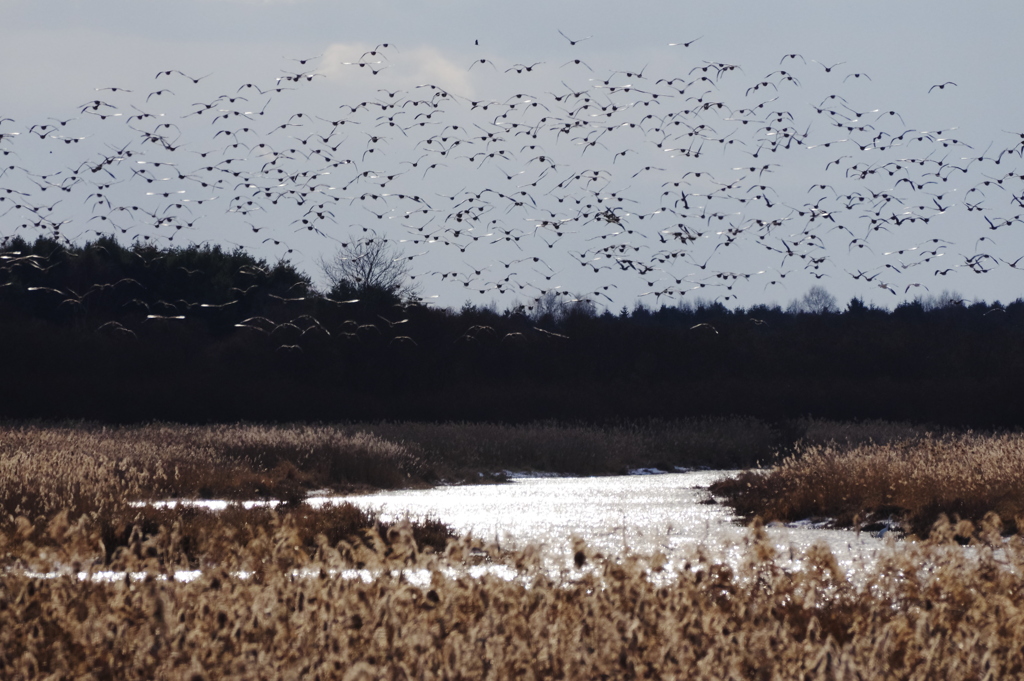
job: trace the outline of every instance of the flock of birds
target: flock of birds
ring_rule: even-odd
[[[285,59],[282,71],[258,82],[218,83],[216,74],[160,70],[148,84],[100,87],[70,115],[21,122],[0,114],[0,251],[15,237],[49,236],[81,243],[104,235],[161,247],[211,242],[315,265],[337,251],[355,253],[368,244],[387,245],[409,272],[424,300],[506,296],[528,302],[552,293],[611,307],[638,298],[665,304],[692,292],[725,302],[797,281],[849,278],[902,299],[949,275],[1024,268],[1024,251],[1013,253],[1024,218],[1024,173],[1013,166],[1024,154],[1024,132],[1006,131],[1006,141],[981,147],[960,140],[955,129],[919,130],[897,110],[862,103],[862,87],[872,76],[790,52],[761,73],[743,65],[692,58],[690,68],[656,72],[657,64],[602,72],[583,43],[562,33],[568,52],[557,62],[501,63],[496,55],[482,56],[464,65],[464,91],[431,83],[408,85],[388,76],[404,59],[397,46],[384,43],[336,64],[327,55]],[[664,48],[690,56],[699,48],[699,36]],[[956,82],[921,87],[932,98],[956,90]]]

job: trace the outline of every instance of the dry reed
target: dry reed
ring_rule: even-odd
[[[1018,587],[1024,568],[1024,545],[1018,537],[1004,539],[990,517],[981,542],[968,549],[948,542],[961,529],[939,524],[933,542],[894,547],[873,567],[864,567],[863,586],[852,586],[826,547],[814,546],[805,552],[803,568],[794,569],[782,560],[760,526],[753,526],[740,564],[731,566],[699,554],[678,572],[666,571],[659,556],[596,557],[580,547],[581,571],[550,571],[532,548],[509,556],[482,546],[494,559],[514,566],[520,577],[509,580],[491,573],[471,577],[459,568],[469,553],[481,549],[467,540],[454,542],[444,554],[419,549],[407,526],[392,528],[385,551],[383,541],[329,543],[323,536],[310,551],[287,518],[187,584],[168,579],[179,549],[173,528],[144,539],[139,533],[110,567],[137,575],[108,581],[83,581],[71,574],[46,579],[9,571],[0,578],[0,677],[7,679],[509,679],[682,678],[693,679],[953,679],[1018,678],[1024,671],[1024,591]],[[53,527],[63,548],[79,545],[79,527]],[[344,571],[358,564],[373,568],[364,579],[346,577]]]
[[[132,501],[165,497],[242,499],[264,497],[295,500],[314,487],[349,491],[360,487],[395,488],[430,476],[423,462],[402,446],[363,432],[346,433],[337,428],[322,426],[191,426],[167,424],[110,428],[91,424],[72,424],[57,426],[31,425],[0,427],[0,513],[15,516],[51,515],[62,509],[76,514],[118,508]]]
[[[752,419],[735,418],[629,424],[606,428],[548,423],[526,425],[393,423],[342,425],[227,425],[195,426],[159,423],[139,426],[107,427],[86,423],[0,426],[0,515],[47,516],[64,509],[77,514],[159,497],[298,500],[312,488],[348,492],[371,488],[395,488],[431,484],[443,476],[450,480],[477,479],[480,472],[491,474],[510,468],[589,474],[622,472],[634,466],[730,465],[770,453],[775,435],[771,428]]]
[[[505,469],[546,471],[573,474],[598,474],[621,473],[636,467],[657,466],[669,471],[674,467],[697,467],[732,468],[767,459],[778,444],[778,433],[769,425],[752,418],[733,417],[729,418],[693,418],[670,421],[652,420],[606,426],[552,422],[544,422],[521,425],[476,423],[447,423],[387,422],[349,426],[404,445],[423,459],[429,461],[450,476],[464,475],[468,472],[491,473]]]
[[[469,538],[451,540],[444,527],[382,526],[350,506],[317,511],[294,504],[281,511],[229,509],[226,513],[131,508],[127,501],[207,482],[212,471],[237,479],[287,469],[299,484],[330,456],[316,454],[315,444],[334,437],[330,450],[417,467],[446,434],[399,437],[400,425],[386,441],[378,432],[355,439],[341,430],[263,429],[249,426],[200,429],[160,425],[106,431],[97,427],[25,427],[0,430],[0,558],[0,679],[387,679],[537,678],[840,679],[1015,678],[1024,673],[1024,589],[1024,540],[1005,535],[998,519],[989,513],[979,524],[938,522],[928,542],[893,544],[876,563],[859,566],[856,587],[826,547],[811,547],[797,566],[778,554],[759,523],[754,523],[737,564],[697,551],[686,566],[666,567],[664,556],[599,556],[578,545],[574,561],[583,570],[553,570],[535,546],[511,553]],[[797,481],[803,469],[810,484],[849,488],[858,471],[882,470],[923,490],[943,474],[975,485],[955,489],[977,492],[999,479],[1016,485],[1020,437],[967,435],[892,441],[886,445],[815,444],[775,469]],[[466,573],[470,561],[507,565],[518,577]],[[123,574],[112,581],[78,577],[102,569]],[[199,576],[189,583],[175,580],[176,570],[199,568]],[[510,458],[534,436],[526,431],[503,455]],[[304,460],[285,442],[314,448]],[[480,433],[454,448],[469,454]],[[487,438],[509,432],[493,426]],[[295,460],[321,462],[302,468]],[[365,568],[355,579],[345,571]],[[30,572],[58,569],[46,577]]]
[[[937,435],[923,433],[898,436],[899,428],[893,428],[891,438],[880,444],[856,436],[847,440],[819,438],[817,443],[801,443],[793,456],[789,456],[770,469],[749,471],[715,484],[711,491],[724,497],[742,516],[787,521],[809,518],[832,518],[839,526],[866,525],[889,519],[902,522],[906,530],[924,537],[940,514],[976,522],[992,511],[1005,519],[1009,533],[1019,529],[1017,518],[1024,517],[1024,435],[1017,433],[987,434],[968,433]]]
[[[314,537],[322,534],[333,541],[365,536],[368,531],[386,532],[390,526],[351,505],[315,509],[297,505],[310,488],[328,486],[338,489],[398,486],[420,470],[421,462],[400,446],[362,432],[346,435],[337,429],[302,426],[289,427],[231,426],[196,427],[162,424],[112,429],[83,423],[59,426],[26,425],[0,429],[0,568],[24,561],[13,539],[23,539],[52,553],[58,544],[56,528],[73,526],[79,529],[74,536],[88,545],[75,560],[89,564],[108,564],[133,541],[133,534],[148,538],[172,527],[180,553],[173,565],[196,567],[202,556],[218,561],[237,546],[248,546],[258,532],[268,532],[278,515],[266,509],[234,506],[219,514],[197,508],[160,509],[132,504],[170,497],[276,498],[285,502],[292,525],[308,547],[315,548]],[[442,549],[453,533],[446,527],[429,519],[414,526],[420,543]]]

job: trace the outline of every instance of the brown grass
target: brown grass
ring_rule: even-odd
[[[75,564],[82,568],[118,565],[128,560],[159,556],[160,571],[196,569],[212,565],[235,564],[243,554],[248,565],[272,559],[274,546],[269,537],[285,526],[298,549],[310,555],[324,542],[336,547],[339,543],[380,545],[386,553],[389,535],[398,523],[381,521],[375,514],[347,504],[314,508],[305,505],[279,510],[263,508],[246,509],[237,504],[219,512],[190,506],[173,509],[146,507],[83,515],[73,522],[66,511],[34,522],[22,516],[7,524],[6,531],[0,531],[0,569],[14,567],[50,570],[54,563]],[[407,525],[419,550],[443,551],[455,535],[451,528],[435,519],[425,519]]]
[[[806,418],[793,421],[792,428],[798,442],[802,445],[818,445],[837,444],[847,446],[866,444],[886,444],[917,439],[941,431],[934,427],[909,423],[878,420],[865,420],[853,422],[840,422],[821,419]]]
[[[802,568],[785,567],[761,528],[755,525],[735,567],[698,555],[680,573],[664,572],[659,557],[581,555],[584,572],[550,572],[533,549],[506,556],[491,549],[492,558],[517,566],[521,579],[446,573],[476,547],[467,541],[453,542],[444,554],[420,550],[406,525],[394,527],[386,549],[382,542],[332,544],[322,535],[312,550],[285,519],[188,584],[165,579],[181,550],[172,529],[135,542],[116,556],[111,567],[143,575],[106,582],[83,582],[71,575],[42,579],[8,571],[0,580],[0,678],[9,679],[394,679],[571,678],[816,679],[1019,678],[1024,671],[1024,592],[1018,585],[1024,566],[1024,545],[1018,537],[1004,539],[991,526],[970,552],[948,541],[959,530],[940,524],[932,542],[895,547],[865,574],[863,587],[852,587],[826,547],[809,548]],[[79,546],[81,527],[55,528],[62,547]],[[368,581],[344,578],[342,570],[361,564],[374,569]],[[430,583],[414,585],[405,576],[411,567],[427,571]],[[68,561],[67,548],[56,556]]]
[[[752,418],[735,417],[731,418],[695,418],[672,421],[647,421],[606,426],[551,422],[511,425],[507,424],[390,422],[350,426],[402,444],[420,458],[435,465],[449,477],[469,477],[468,473],[508,470],[532,470],[584,475],[622,473],[631,468],[657,465],[669,471],[674,466],[731,468],[768,458],[778,443],[778,434],[771,426]]]
[[[0,427],[0,515],[48,516],[62,509],[75,514],[119,508],[132,501],[171,497],[245,499],[267,497],[290,500],[301,498],[309,488],[326,488],[345,491],[362,488],[396,488],[431,478],[429,467],[404,447],[359,430],[350,433],[327,426],[277,426],[234,425],[201,427],[167,424],[109,428],[86,423],[55,426],[30,425]]]
[[[328,489],[341,492],[428,485],[443,477],[450,480],[476,480],[480,472],[492,474],[508,468],[591,474],[623,472],[632,466],[730,465],[770,453],[775,441],[774,430],[752,419],[697,419],[675,422],[651,422],[604,428],[548,423],[526,425],[390,423],[343,425],[229,425],[195,426],[159,423],[139,426],[107,427],[87,423],[0,426],[0,516],[49,516],[65,508],[74,515],[111,508],[133,501],[161,498],[300,499],[311,489]]]
[[[942,435],[912,434],[876,443],[857,438],[800,444],[796,453],[768,470],[748,471],[731,480],[724,480],[711,487],[714,494],[724,496],[739,514],[749,517],[759,516],[767,520],[789,521],[812,517],[833,518],[840,527],[891,518],[902,521],[906,530],[925,537],[940,514],[977,522],[991,511],[1006,519],[1007,531],[1014,532],[1019,529],[1017,518],[1024,517],[1024,433],[985,434],[965,433]]]
[[[353,506],[314,510],[293,501],[280,511],[231,507],[225,513],[131,507],[127,502],[157,492],[193,490],[217,471],[230,480],[287,468],[299,485],[326,468],[333,453],[316,455],[316,446],[367,461],[344,469],[374,471],[377,459],[417,468],[458,431],[396,424],[386,439],[379,433],[245,427],[195,429],[162,425],[106,431],[95,427],[23,427],[0,431],[0,646],[0,679],[477,679],[481,678],[908,679],[1019,678],[1024,672],[1024,589],[1024,539],[1008,535],[992,513],[978,523],[938,521],[928,542],[893,544],[876,563],[859,566],[856,587],[824,546],[811,547],[796,567],[777,553],[758,521],[730,564],[699,550],[680,570],[666,570],[664,556],[597,556],[580,543],[574,550],[582,571],[553,570],[536,546],[511,553],[470,538],[454,539],[441,523],[383,525]],[[897,478],[921,497],[944,476],[957,497],[930,492],[941,503],[1001,483],[1007,491],[1019,485],[1020,436],[901,436],[877,446],[856,438],[809,445],[775,469],[790,475],[792,500],[808,489],[806,505],[827,503],[817,488],[839,493],[862,487],[864,496]],[[484,460],[497,449],[507,461],[551,451],[532,431],[494,426],[468,434],[449,450]],[[512,567],[520,576],[512,581],[490,573],[470,578],[464,567],[481,562]],[[727,449],[741,439],[706,435],[672,445]],[[602,439],[552,427],[546,435],[600,447]],[[81,580],[75,572],[123,571],[114,581]],[[174,580],[176,569],[201,569],[192,583]],[[641,434],[619,433],[615,448],[643,440]],[[345,577],[349,568],[366,568],[366,579]],[[411,570],[423,571],[427,583],[410,583]],[[860,483],[857,477],[872,470],[885,473]],[[56,576],[40,577],[28,571],[56,570]],[[774,473],[752,474],[751,481],[765,481]]]
[[[235,508],[217,516],[197,509],[162,510],[132,507],[132,502],[171,498],[279,499],[294,507],[289,516],[309,549],[314,537],[322,533],[333,542],[341,537],[363,536],[374,524],[384,533],[389,528],[351,508],[316,511],[297,505],[311,489],[328,489],[340,492],[430,484],[442,473],[450,479],[479,479],[475,472],[530,468],[568,472],[610,472],[653,462],[665,467],[768,448],[773,431],[754,421],[734,419],[645,424],[604,428],[551,424],[524,426],[449,424],[362,424],[338,426],[300,425],[268,426],[246,424],[202,426],[157,423],[139,426],[109,427],[86,423],[0,426],[0,531],[12,536],[30,536],[36,545],[54,547],[53,523],[74,523],[99,551],[98,561],[107,563],[132,542],[133,532],[144,538],[157,534],[160,527],[173,528],[183,553],[177,564],[197,565],[200,555],[218,556],[229,549],[210,538],[230,535],[235,544],[248,546],[257,530],[269,528],[275,515],[266,511]],[[441,549],[451,534],[442,524],[430,521],[416,525],[417,538]],[[0,565],[16,561],[18,553],[0,545]]]
[[[116,560],[117,553],[162,532],[171,533],[180,553],[173,560],[174,566],[197,566],[202,556],[215,561],[240,547],[246,547],[287,519],[307,549],[315,549],[315,537],[322,535],[332,542],[364,539],[372,530],[385,535],[391,526],[351,505],[314,509],[298,503],[310,488],[327,486],[342,490],[400,486],[422,470],[422,463],[400,446],[361,431],[348,435],[337,429],[302,426],[287,427],[233,426],[196,427],[162,424],[110,429],[85,423],[60,426],[24,426],[0,428],[0,567],[17,563],[24,551],[14,549],[13,538],[52,552],[63,527],[76,527],[75,537],[86,544],[77,560],[104,565]],[[266,509],[231,507],[222,514],[185,506],[174,510],[132,506],[132,502],[170,497],[275,498],[285,501],[286,509],[279,514]],[[442,549],[453,533],[438,521],[419,522],[413,529],[420,544]]]

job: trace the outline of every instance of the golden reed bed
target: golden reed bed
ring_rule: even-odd
[[[853,430],[834,427],[808,429],[816,437],[797,444],[795,452],[768,469],[749,471],[711,486],[714,493],[722,496],[743,516],[788,521],[811,517],[832,518],[839,526],[857,526],[890,519],[901,524],[907,532],[925,537],[939,515],[978,522],[992,511],[1002,518],[1008,532],[1017,532],[1024,514],[1024,433],[895,434],[877,441]]]
[[[635,679],[1007,679],[1024,674],[1024,547],[1019,538],[1004,539],[990,526],[969,549],[952,542],[954,527],[940,526],[931,542],[894,546],[852,587],[826,548],[809,549],[803,569],[789,571],[759,526],[752,528],[738,568],[698,555],[690,564],[666,571],[658,557],[590,557],[582,546],[575,557],[582,570],[551,571],[533,549],[514,554],[455,540],[443,554],[418,547],[407,526],[394,527],[385,540],[325,542],[309,552],[287,518],[185,584],[165,579],[182,553],[172,527],[146,539],[137,533],[106,567],[138,573],[109,582],[82,581],[75,575],[39,579],[8,571],[0,580],[0,679]],[[521,577],[510,580],[491,574],[473,577],[460,570],[470,555],[515,567]],[[70,548],[83,538],[76,527],[56,526],[49,530]],[[371,570],[366,581],[338,573],[358,563]],[[7,547],[27,555],[36,551],[9,538]],[[51,548],[45,558],[61,560],[64,551]]]
[[[274,425],[238,424],[198,426],[165,423],[112,427],[89,423],[0,425],[0,515],[48,516],[63,509],[78,513],[112,508],[129,501],[172,497],[250,499],[259,497],[298,500],[311,488],[344,491],[429,485],[443,480],[478,479],[478,473],[531,469],[584,474],[614,473],[642,465],[735,467],[737,461],[769,456],[776,436],[770,427],[751,418],[726,419],[693,419],[602,427],[552,423],[521,425],[443,423],[388,423],[321,425],[298,424]]]
[[[309,483],[333,477],[338,485],[414,480],[444,437],[425,426],[391,426],[410,439],[334,428],[229,426],[201,428],[159,425],[109,430],[94,426],[0,428],[0,679],[366,679],[389,678],[1000,679],[1024,675],[1023,542],[990,513],[976,523],[939,520],[927,541],[893,543],[877,562],[857,567],[858,580],[848,580],[827,548],[810,548],[799,568],[777,553],[756,521],[736,562],[697,551],[688,565],[665,565],[663,556],[596,556],[580,546],[575,569],[554,570],[535,547],[514,553],[451,536],[443,526],[382,525],[350,506],[316,511],[295,502]],[[833,429],[804,423],[805,442],[773,472],[752,474],[751,480],[799,480],[783,491],[811,490],[810,499],[858,489],[885,491],[879,481],[901,480],[906,489],[940,500],[981,494],[989,483],[1004,497],[1013,493],[1020,439],[1011,435],[930,436],[896,427],[888,438],[878,427]],[[172,494],[195,495],[206,484],[243,494],[258,486],[290,502],[283,510],[175,511],[133,508],[128,502]],[[505,565],[519,576],[510,580],[491,573],[470,577],[467,564]],[[598,437],[557,428],[547,434],[583,443]],[[185,584],[170,577],[182,570],[199,570],[199,577]],[[121,575],[112,581],[81,579],[101,571]],[[535,431],[521,431],[518,448],[537,438]],[[501,426],[478,429],[492,443]],[[352,568],[365,568],[366,580],[345,575]],[[416,443],[408,433],[427,428]],[[485,457],[489,444],[468,458]]]

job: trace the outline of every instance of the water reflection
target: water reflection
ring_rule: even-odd
[[[345,501],[379,512],[385,520],[433,516],[451,525],[456,530],[512,548],[534,543],[542,544],[553,556],[570,556],[573,536],[583,538],[591,549],[611,556],[627,550],[643,554],[662,551],[672,563],[680,564],[700,552],[732,562],[738,559],[747,530],[722,505],[705,503],[711,498],[705,487],[730,473],[723,471],[698,471],[683,473],[584,478],[549,477],[517,479],[502,485],[446,486],[424,490],[406,490],[345,497],[311,497],[308,502],[318,504]],[[832,550],[842,567],[848,570],[871,559],[886,543],[863,533],[816,528],[806,523],[795,526],[769,528],[769,533],[781,555],[799,555],[814,543],[825,542]]]

